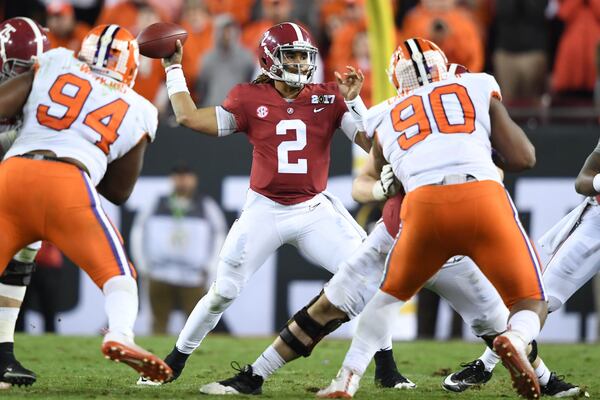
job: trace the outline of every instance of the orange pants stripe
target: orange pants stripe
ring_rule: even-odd
[[[546,300],[539,267],[540,263],[533,245],[523,230],[509,196],[501,184],[491,181],[482,181],[461,184],[439,186],[435,185],[421,187],[407,194],[401,210],[402,230],[388,260],[387,272],[381,287],[383,291],[401,300],[407,301],[433,276],[451,256],[464,255],[471,257],[497,290],[508,307],[523,299]]]
[[[120,275],[136,277],[136,272],[128,259],[120,236],[101,206],[99,196],[87,175],[76,167],[67,163],[14,157],[0,163],[0,272],[16,252],[27,244],[39,240],[46,240],[52,242],[68,257],[88,274],[100,289],[108,279]]]

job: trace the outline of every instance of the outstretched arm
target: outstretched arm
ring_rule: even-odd
[[[600,140],[599,142],[594,150],[587,158],[575,181],[575,190],[580,194],[588,196],[594,196],[600,193]]]
[[[161,60],[167,74],[166,81],[169,97],[177,122],[181,125],[202,133],[213,136],[218,136],[219,129],[216,112],[216,107],[211,107],[197,108],[188,90],[181,65],[183,54],[183,45],[177,40],[177,50],[171,57]]]

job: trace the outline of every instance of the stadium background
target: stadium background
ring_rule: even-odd
[[[78,0],[46,3],[36,0],[0,1],[3,19],[19,15],[29,16],[44,24],[55,18],[55,28],[72,27],[66,36],[54,35],[51,40],[76,49],[89,24],[103,22],[121,23],[134,32],[157,19],[180,22],[190,31],[202,21],[204,26],[186,44],[186,72],[199,103],[226,94],[227,88],[206,88],[210,77],[203,76],[202,59],[213,47],[213,25],[222,23],[221,13],[232,12],[232,24],[240,27],[240,49],[247,43],[257,43],[256,35],[281,18],[297,20],[309,27],[317,39],[322,56],[322,70],[327,80],[333,71],[348,64],[357,65],[368,73],[363,97],[370,103],[385,97],[388,86],[383,73],[394,40],[422,28],[421,36],[433,35],[444,41],[450,61],[465,64],[472,70],[496,73],[528,54],[544,54],[544,63],[526,63],[525,72],[514,72],[515,79],[523,74],[528,81],[541,76],[541,86],[504,98],[511,114],[526,130],[537,149],[538,165],[530,172],[517,176],[507,175],[506,183],[520,211],[526,229],[535,240],[582,199],[573,190],[573,181],[583,162],[598,140],[598,110],[593,99],[598,98],[596,47],[600,36],[600,5],[597,1],[569,0],[473,0],[463,1],[441,0],[406,1],[376,0],[246,0],[240,1],[184,0]],[[136,88],[161,109],[161,121],[156,142],[149,148],[143,173],[130,200],[121,208],[105,204],[127,241],[134,215],[156,196],[169,190],[166,176],[174,163],[185,161],[199,173],[202,190],[217,199],[226,212],[229,224],[235,219],[244,200],[251,158],[251,148],[242,134],[218,140],[204,137],[174,126],[162,87],[163,73],[157,61],[143,59]],[[293,248],[283,247],[256,275],[242,296],[225,314],[227,329],[237,335],[269,335],[285,322],[290,314],[318,292],[329,274],[304,261]],[[105,326],[101,294],[78,269],[69,265],[62,269],[57,331],[63,334],[96,334]],[[541,336],[542,340],[563,341],[598,340],[598,327],[592,284],[588,284],[564,307],[551,317]],[[329,189],[340,197],[352,213],[374,217],[377,212],[361,212],[349,196],[354,162],[353,149],[343,135],[338,135],[333,144]],[[415,304],[398,311],[396,337],[407,339],[416,335]],[[526,37],[517,22],[507,35],[505,8],[512,8],[516,18],[519,14],[538,30]],[[149,332],[148,299],[142,301],[137,333]],[[448,336],[450,312],[442,306],[436,337]],[[26,331],[40,332],[39,315],[30,311],[26,317]],[[183,322],[181,317],[172,321],[171,331],[176,333]],[[350,325],[337,334],[345,336],[352,330]],[[509,55],[503,62],[497,58],[503,52]],[[565,62],[570,66],[566,75],[563,71]],[[541,14],[533,20],[528,12]],[[370,42],[364,42],[367,28]],[[245,51],[254,52],[254,44]],[[365,57],[365,43],[370,56]]]

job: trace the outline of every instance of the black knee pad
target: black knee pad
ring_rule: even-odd
[[[35,269],[35,263],[24,263],[13,259],[9,263],[3,273],[0,277],[0,283],[13,286],[28,286],[31,281],[31,276]]]
[[[531,345],[531,350],[528,355],[528,359],[530,363],[533,363],[536,359],[538,356],[538,348],[536,340],[532,340]]]
[[[349,321],[347,317],[344,319],[335,319],[322,326],[308,314],[308,305],[294,315],[282,330],[279,335],[282,340],[293,350],[298,354],[304,357],[308,357],[316,345],[328,334],[334,331],[343,323]],[[296,337],[289,327],[292,322],[296,322],[299,328],[311,339],[311,343],[306,344]],[[314,304],[313,300],[310,304]]]

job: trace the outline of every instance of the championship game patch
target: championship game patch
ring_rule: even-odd
[[[333,104],[335,99],[335,95],[327,94],[325,95],[312,95],[311,98],[311,104]]]

